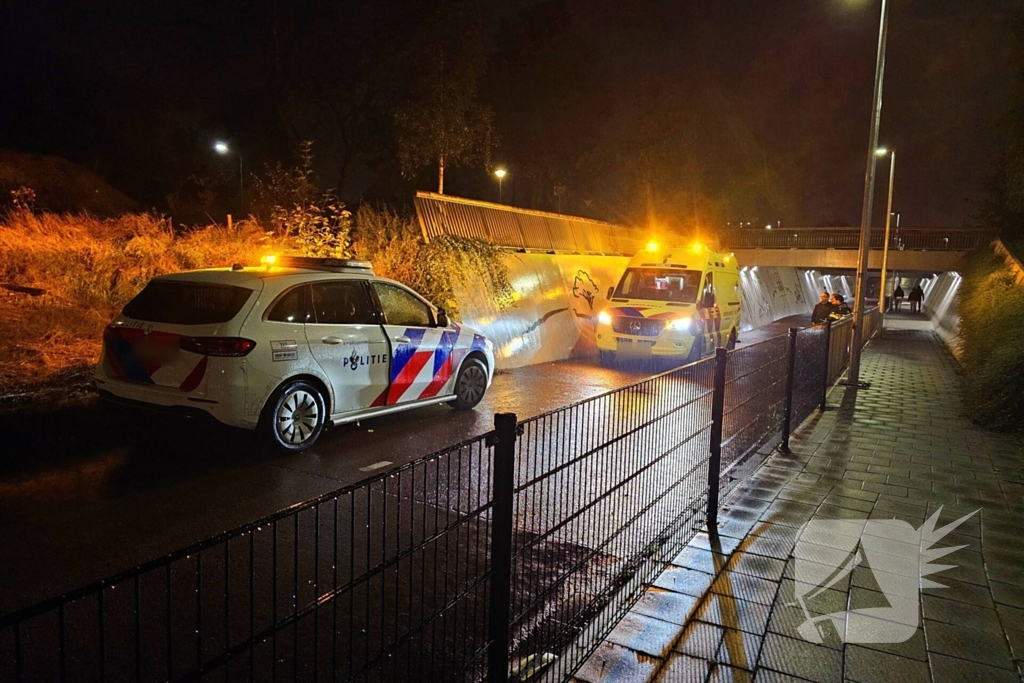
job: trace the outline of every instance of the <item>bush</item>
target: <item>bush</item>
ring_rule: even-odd
[[[503,250],[483,241],[450,236],[433,237],[428,244],[424,239],[420,228],[413,218],[400,215],[387,208],[376,209],[364,204],[356,214],[353,250],[357,258],[372,261],[375,274],[399,281],[414,289],[456,318],[460,313],[454,287],[457,281],[468,282],[477,281],[492,298],[500,311],[513,304],[511,284]]]
[[[351,214],[333,190],[321,191],[316,184],[313,166],[312,141],[304,141],[299,146],[300,164],[293,167],[284,167],[279,163],[273,167],[266,167],[263,173],[253,177],[257,200],[256,205],[257,214],[263,218],[268,216],[274,233],[294,240],[296,249],[304,255],[314,257],[351,258]]]
[[[196,268],[231,265],[235,262],[258,263],[263,253],[280,246],[280,240],[270,238],[256,223],[241,220],[230,229],[217,225],[175,232],[168,219],[153,214],[126,214],[114,219],[99,219],[86,215],[36,213],[26,210],[12,210],[0,222],[0,281],[45,290],[48,295],[68,305],[84,309],[116,311],[155,275]]]
[[[1024,337],[1024,287],[1017,285],[1003,258],[986,249],[972,255],[967,262],[959,292],[958,308],[960,316],[961,360],[968,376],[965,385],[965,406],[972,419],[980,425],[999,430],[1021,430],[1024,407]]]
[[[6,333],[0,337],[0,395],[17,391],[23,384],[38,383],[71,368],[88,366],[97,360],[103,327],[152,277],[164,273],[214,266],[229,266],[236,262],[258,263],[264,253],[282,248],[282,240],[268,236],[256,223],[243,220],[230,229],[218,224],[177,232],[166,218],[149,214],[126,214],[114,219],[100,219],[87,215],[34,213],[26,208],[15,208],[0,216],[0,316]]]

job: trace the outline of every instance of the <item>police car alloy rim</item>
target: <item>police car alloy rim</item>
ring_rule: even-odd
[[[319,409],[316,399],[308,392],[304,390],[299,390],[287,395],[278,408],[276,424],[278,434],[282,441],[293,445],[303,443],[313,435],[319,422]]]
[[[461,373],[456,390],[458,397],[468,403],[474,403],[482,398],[484,392],[486,387],[486,376],[482,368],[475,364],[469,366]]]

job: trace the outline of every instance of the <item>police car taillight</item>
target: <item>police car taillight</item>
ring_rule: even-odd
[[[180,346],[182,350],[209,356],[228,357],[239,357],[247,355],[256,345],[254,341],[242,338],[222,337],[181,337]]]

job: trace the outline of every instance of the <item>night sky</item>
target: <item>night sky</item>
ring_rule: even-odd
[[[416,55],[436,40],[480,57],[479,98],[493,109],[500,143],[492,152],[492,162],[508,165],[504,199],[527,207],[555,210],[554,186],[564,185],[563,210],[615,221],[667,223],[681,228],[779,220],[788,225],[859,224],[880,0],[782,0],[778,2],[655,0],[562,0],[477,3],[462,1],[288,2],[281,0],[163,2],[0,0],[0,148],[59,155],[86,166],[144,206],[167,212],[168,197],[196,177],[214,178],[228,210],[237,167],[211,153],[212,141],[222,138],[241,150],[251,170],[280,161],[291,164],[298,140],[314,139],[320,184],[339,185],[342,198],[407,206],[415,189],[436,189],[436,170],[426,168],[413,180],[399,175],[392,114],[417,86]],[[973,224],[1006,145],[1005,122],[1019,84],[1019,3],[1008,0],[892,0],[881,142],[899,149],[895,204],[905,226]],[[449,170],[446,192],[496,201],[498,188],[481,163]],[[875,221],[883,220],[887,161],[880,162]]]

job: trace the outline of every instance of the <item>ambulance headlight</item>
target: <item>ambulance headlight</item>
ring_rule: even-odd
[[[681,317],[671,320],[668,325],[670,329],[678,331],[693,332],[693,319],[688,316]]]
[[[598,323],[605,325],[610,325],[612,321],[610,314],[606,311],[601,311],[598,315]]]

